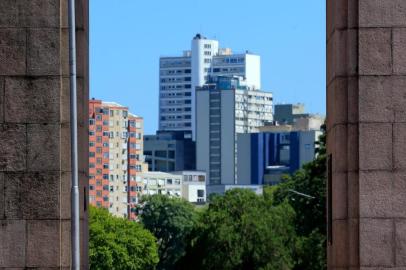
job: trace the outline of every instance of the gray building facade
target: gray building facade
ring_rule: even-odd
[[[251,89],[245,85],[243,80],[238,77],[226,77],[221,76],[211,78],[210,83],[196,89],[196,106],[197,120],[196,124],[197,128],[196,137],[196,169],[207,172],[207,181],[208,185],[230,185],[237,184],[236,174],[237,152],[236,139],[238,133],[242,133],[253,132],[258,127],[272,121],[272,93]]]
[[[156,135],[144,135],[144,150],[145,162],[148,162],[148,171],[157,171],[166,172],[190,170],[195,170],[196,166],[195,149],[195,142],[193,142],[191,138],[185,138],[184,132],[168,131],[158,131]]]

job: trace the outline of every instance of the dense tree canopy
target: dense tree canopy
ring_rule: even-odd
[[[143,198],[143,205],[140,210],[140,218],[145,227],[154,234],[157,239],[160,261],[158,265],[158,269],[172,269],[175,263],[180,257],[184,255],[185,250],[186,240],[192,230],[196,224],[197,220],[197,213],[195,210],[193,205],[183,199],[170,197],[165,195],[151,195]]]
[[[224,196],[214,196],[207,210],[201,214],[200,222],[194,233],[194,238],[190,239],[187,255],[178,262],[178,269],[209,269],[276,269],[280,270],[291,269],[293,264],[292,253],[295,236],[293,224],[294,212],[288,204],[272,205],[272,201],[265,200],[263,196],[257,196],[253,191],[242,189],[235,189],[227,192]]]
[[[293,269],[302,270],[321,270],[326,268],[326,214],[325,210],[326,190],[326,163],[325,134],[320,139],[317,158],[292,175],[285,177],[282,183],[276,186],[264,188],[264,194],[260,197],[250,190],[242,189],[229,190],[222,196],[212,196],[207,206],[198,208],[182,199],[169,197],[164,195],[145,196],[139,208],[140,224],[111,216],[106,210],[90,208],[90,255],[91,269],[174,269],[219,270],[260,269],[283,270]]]
[[[99,270],[103,269],[120,270],[129,269],[133,270],[144,269],[154,269],[158,261],[158,254],[156,240],[152,234],[146,230],[139,224],[122,218],[114,217],[104,209],[90,207],[89,226],[90,239],[89,244],[89,249],[90,269]]]

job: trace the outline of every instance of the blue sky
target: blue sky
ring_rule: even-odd
[[[153,134],[158,126],[158,65],[160,56],[180,55],[183,50],[189,49],[192,37],[198,32],[210,38],[218,39],[221,47],[229,47],[238,52],[248,50],[261,55],[262,79],[262,89],[273,92],[275,103],[305,103],[308,112],[325,114],[325,0],[181,0],[121,0],[117,1],[105,0],[90,0],[90,96],[99,99],[118,102],[130,107],[130,111],[144,117],[146,134]]]

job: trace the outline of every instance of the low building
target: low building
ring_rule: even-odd
[[[158,131],[156,135],[144,135],[144,150],[145,160],[148,164],[148,171],[159,171],[166,172],[188,170],[194,170],[196,166],[195,157],[195,143],[192,139],[187,137],[185,133],[181,131]]]
[[[252,190],[255,194],[260,195],[264,194],[263,193],[263,185],[236,185],[232,184],[234,185],[211,185],[207,186],[207,193],[210,200],[210,195],[213,194],[223,194],[229,190],[236,189],[247,189]]]
[[[182,176],[168,173],[164,172],[144,172],[141,176],[142,180],[141,191],[143,195],[150,195],[159,194],[172,196],[177,197],[181,197],[182,185]]]
[[[199,171],[181,171],[179,172],[175,172],[172,174],[182,175],[183,179],[182,184],[182,197],[186,200],[192,203],[201,204],[206,202],[206,173]]]
[[[268,123],[264,126],[257,129],[261,132],[271,131],[275,130],[271,130],[276,126],[282,125],[283,126],[292,126],[292,130],[303,130],[301,131],[310,130],[320,130],[320,128],[324,123],[325,119],[323,116],[316,114],[305,113],[305,108],[304,104],[299,103],[297,104],[276,104],[274,111],[274,119],[273,123]]]
[[[179,171],[174,173],[160,172],[146,172],[141,175],[142,180],[141,191],[142,195],[149,195],[160,194],[175,197],[181,197],[192,203],[201,204],[206,202],[206,175],[204,172],[190,171]]]

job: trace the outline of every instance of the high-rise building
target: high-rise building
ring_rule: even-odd
[[[272,122],[273,118],[272,113],[272,93],[255,90],[246,85],[245,81],[239,77],[230,77],[218,76],[210,79],[208,84],[201,87],[197,87],[196,92],[197,131],[196,134],[196,169],[207,172],[207,185],[228,185],[237,184],[237,149],[236,142],[238,133],[247,133],[255,131],[257,127],[262,126],[268,122]]]
[[[159,113],[159,130],[167,130],[186,131],[185,136],[194,140],[196,127],[195,90],[196,86],[202,86],[207,82],[209,75],[216,75],[239,76],[244,77],[247,84],[251,89],[260,89],[261,85],[260,80],[260,57],[247,51],[243,53],[233,54],[230,48],[223,49],[219,47],[219,41],[208,39],[198,33],[193,39],[191,43],[191,50],[185,51],[182,56],[174,57],[161,57],[160,60],[159,94],[160,92]]]
[[[137,201],[137,179],[138,174],[145,170],[147,166],[143,161],[143,119],[135,115],[129,113],[128,108],[113,102],[106,102],[92,99],[89,103],[89,201],[91,205],[107,208],[109,212],[117,216],[134,218],[133,206]]]

